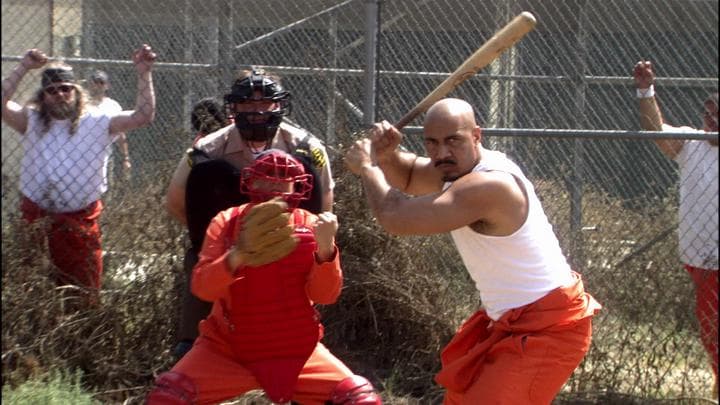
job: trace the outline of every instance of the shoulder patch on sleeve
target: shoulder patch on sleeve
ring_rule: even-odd
[[[206,152],[195,148],[189,148],[186,153],[188,166],[192,168],[194,164],[200,161],[209,160],[210,158]]]
[[[192,151],[193,153],[193,148],[189,148],[186,152],[186,156],[185,156],[188,166],[191,167],[193,166],[193,156]]]
[[[320,148],[315,148],[311,147],[310,152],[312,160],[313,163],[316,167],[321,168],[325,166],[327,162],[326,161],[325,155],[323,152]]]

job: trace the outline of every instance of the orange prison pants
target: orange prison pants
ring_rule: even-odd
[[[461,326],[458,332],[442,352],[442,369],[436,376],[436,381],[447,389],[443,404],[477,404],[550,404],[572,373],[580,363],[589,349],[591,338],[591,317],[600,309],[600,305],[589,295],[583,292],[582,283],[577,275],[576,285],[554,290],[536,302],[508,311],[497,321],[492,321],[483,310],[478,311]]]
[[[711,270],[685,265],[686,269],[691,276],[695,285],[696,295],[696,305],[695,312],[699,323],[701,339],[704,347],[710,358],[714,373],[717,381],[718,371],[718,291],[718,270]]]
[[[208,323],[213,321],[209,320],[201,323],[201,334],[190,351],[178,361],[171,371],[185,375],[193,381],[198,394],[195,404],[215,404],[241,395],[249,391],[261,388],[252,373],[234,360],[232,350],[226,340],[212,327]],[[306,405],[316,404],[320,405],[329,400],[332,392],[338,382],[354,374],[322,344],[318,343],[299,376],[293,401]]]
[[[24,196],[21,202],[22,219],[31,224],[44,217],[48,217],[51,221],[46,231],[50,256],[53,263],[58,269],[56,280],[57,285],[76,285],[97,290],[99,289],[102,270],[101,232],[98,220],[103,208],[102,202],[98,200],[82,210],[68,213],[59,213],[47,212]]]

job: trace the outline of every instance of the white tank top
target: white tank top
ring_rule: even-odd
[[[42,208],[54,212],[70,212],[82,209],[100,198],[107,189],[106,168],[112,142],[116,137],[109,134],[110,116],[96,109],[92,109],[81,117],[76,133],[71,135],[69,131],[70,120],[53,120],[47,133],[43,133],[38,111],[29,110],[27,130],[22,140],[25,152],[21,162],[20,189],[23,194]]]
[[[683,147],[675,158],[680,170],[680,191],[678,232],[681,261],[685,264],[709,270],[718,270],[719,255],[718,242],[719,238],[718,171],[718,147],[710,145],[708,141],[696,140],[690,140],[685,142]],[[704,133],[689,127],[680,127],[679,132],[698,133]],[[664,125],[663,130],[670,131],[679,129]]]
[[[483,305],[490,319],[497,320],[507,311],[534,302],[556,288],[569,285],[573,282],[571,270],[562,252],[558,241],[529,180],[525,177],[520,168],[502,153],[495,151],[483,150],[483,158],[472,172],[499,171],[509,173],[524,184],[529,203],[528,217],[521,227],[510,236],[490,236],[477,233],[467,226],[454,230],[451,234],[464,263],[480,294]],[[451,183],[446,183],[445,188],[449,187]]]

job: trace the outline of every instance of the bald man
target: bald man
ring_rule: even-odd
[[[483,306],[463,324],[441,355],[442,368],[434,380],[446,388],[444,404],[507,403],[549,404],[587,353],[591,338],[591,318],[601,307],[584,289],[580,275],[571,269],[531,184],[517,165],[500,152],[486,149],[481,144],[482,132],[476,121],[472,106],[463,100],[450,98],[438,101],[428,110],[424,123],[424,143],[428,158],[398,150],[403,135],[386,121],[374,125],[368,138],[358,140],[345,155],[346,166],[361,178],[370,207],[376,219],[387,232],[398,235],[426,235],[450,232],[467,270],[480,293]]]

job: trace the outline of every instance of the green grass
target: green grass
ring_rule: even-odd
[[[80,372],[70,373],[55,371],[27,380],[16,388],[4,386],[2,390],[2,400],[3,404],[20,405],[65,405],[69,404],[80,405],[95,405],[101,403],[94,400],[91,393],[86,392],[80,383],[82,376]]]

